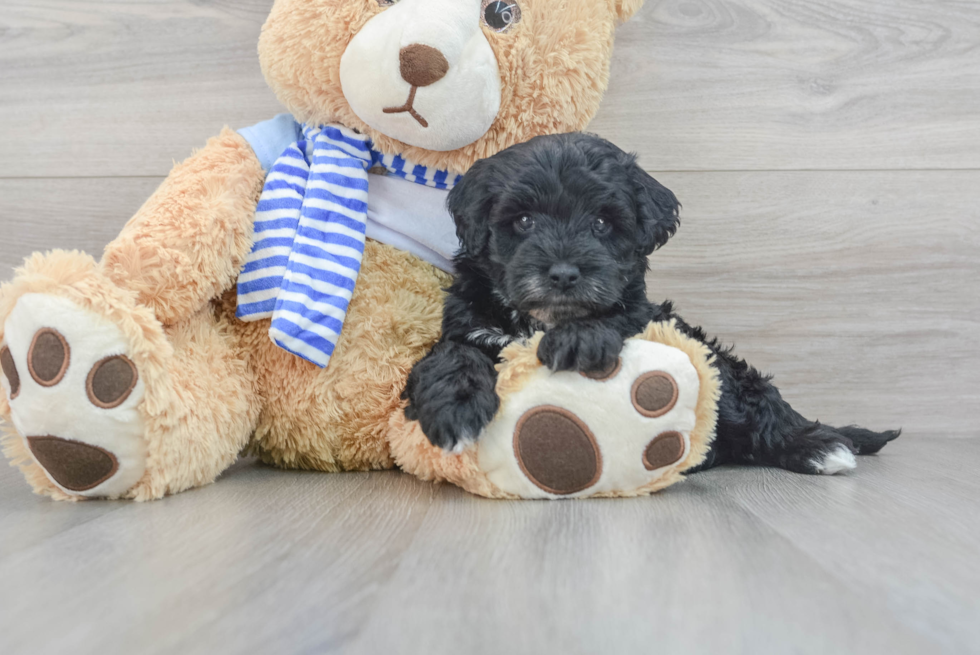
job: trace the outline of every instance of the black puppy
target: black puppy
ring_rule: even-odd
[[[857,427],[835,428],[805,419],[785,402],[769,379],[674,314],[670,303],[652,304],[646,297],[647,257],[672,236],[680,224],[676,196],[643,171],[632,156],[606,141],[584,133],[539,137],[476,163],[451,192],[448,201],[462,246],[455,260],[456,276],[446,301],[441,341],[411,371],[404,395],[409,401],[406,416],[418,420],[431,443],[450,450],[476,439],[498,408],[495,365],[502,348],[515,339],[525,339],[540,329],[546,331],[538,350],[539,359],[552,370],[602,371],[614,366],[626,338],[640,332],[649,322],[677,319],[680,330],[710,346],[722,380],[716,440],[701,469],[728,462],[775,466],[803,473],[834,473],[855,467],[854,455],[874,453],[900,434],[896,431],[878,433]]]

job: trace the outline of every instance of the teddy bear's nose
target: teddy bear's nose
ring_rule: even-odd
[[[413,44],[400,49],[400,73],[404,80],[415,87],[422,87],[430,85],[442,79],[448,72],[449,64],[444,55],[436,48],[422,44]]]

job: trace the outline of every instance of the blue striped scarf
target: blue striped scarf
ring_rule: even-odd
[[[238,280],[238,319],[249,321],[271,318],[269,336],[278,346],[321,367],[326,367],[337,343],[356,282],[364,250],[368,201],[368,170],[377,165],[406,180],[441,189],[451,189],[461,177],[410,163],[399,156],[384,155],[373,149],[370,138],[343,127],[330,125],[323,127],[303,126],[304,139],[289,146],[272,166],[257,207],[254,225],[254,245]]]

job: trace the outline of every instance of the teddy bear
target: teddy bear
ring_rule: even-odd
[[[615,26],[637,12],[643,0],[275,0],[257,48],[263,73],[288,113],[239,132],[226,128],[173,170],[97,260],[81,252],[33,253],[0,290],[0,399],[4,452],[36,492],[58,500],[93,498],[152,500],[210,483],[245,451],[274,466],[331,472],[401,467],[427,480],[446,480],[491,498],[635,495],[668,485],[703,457],[713,432],[717,383],[707,354],[668,325],[653,326],[631,341],[621,372],[605,381],[552,374],[537,363],[533,343],[512,345],[501,364],[502,413],[481,443],[465,453],[445,453],[430,446],[416,425],[404,419],[401,395],[409,371],[439,337],[443,297],[457,243],[445,191],[476,161],[536,135],[581,130],[596,113],[607,83]],[[609,429],[631,431],[629,463],[620,465],[610,440],[588,424],[614,417],[580,417],[539,400],[575,392],[609,397],[610,406],[628,408]]]

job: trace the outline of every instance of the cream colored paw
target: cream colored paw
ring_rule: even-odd
[[[496,418],[482,436],[477,447],[477,462],[491,483],[503,492],[526,498],[554,498],[602,495],[630,495],[655,487],[658,480],[676,480],[678,471],[691,465],[687,458],[692,448],[691,435],[697,423],[697,410],[701,385],[698,371],[685,352],[664,344],[632,338],[626,342],[617,367],[600,380],[571,372],[555,373],[542,366],[533,371],[522,389],[506,397]]]
[[[109,498],[122,496],[140,480],[146,468],[146,445],[139,407],[145,393],[137,367],[128,356],[126,338],[112,322],[59,296],[30,292],[20,297],[4,324],[4,339],[0,347],[3,390],[10,402],[12,422],[28,450],[53,484],[70,496]]]

